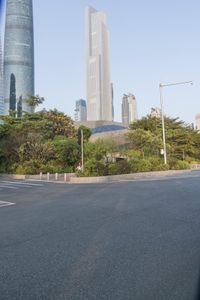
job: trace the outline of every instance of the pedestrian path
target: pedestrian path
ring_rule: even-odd
[[[4,181],[0,181],[0,191],[7,190],[11,190],[26,189],[40,187],[44,186],[43,184],[28,182],[29,183],[22,181],[12,181],[2,180]]]

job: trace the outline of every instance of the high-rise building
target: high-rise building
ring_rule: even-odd
[[[112,106],[112,121],[114,121],[114,90],[113,83],[111,83],[111,92]]]
[[[6,116],[12,110],[16,111],[20,107],[21,110],[31,113],[34,109],[27,102],[28,97],[34,94],[34,48],[33,25],[33,13],[32,0],[7,0],[6,5],[6,22],[5,27],[4,50],[4,90],[5,112]]]
[[[124,94],[122,101],[122,123],[129,125],[129,124],[138,120],[137,106],[136,99],[134,95],[129,93],[128,95]]]
[[[3,115],[4,113],[4,98],[3,93],[4,95],[3,88],[3,56],[2,52],[1,39],[1,33],[0,35],[0,115]]]
[[[195,118],[196,122],[196,130],[200,131],[200,113],[198,113]]]
[[[151,108],[151,111],[150,116],[153,118],[161,119],[162,115],[162,113],[161,108],[156,108],[158,107],[154,108]]]
[[[78,100],[76,102],[75,114],[74,118],[75,122],[83,122],[87,121],[87,110],[86,101],[82,99]]]
[[[106,16],[104,12],[95,10],[95,9],[89,6],[86,9],[86,37],[87,59],[87,117],[88,121],[96,121],[100,120],[111,121],[113,120],[112,93],[111,87],[110,72],[109,42],[109,32],[107,27]]]

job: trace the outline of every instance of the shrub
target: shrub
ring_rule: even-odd
[[[84,168],[84,173],[83,171],[82,176],[104,176],[108,175],[108,168],[107,164],[103,161],[99,161],[94,158],[91,158],[85,163]],[[77,175],[80,175],[79,172],[77,172]]]
[[[151,160],[146,159],[142,159],[140,160],[135,160],[130,162],[132,167],[131,170],[132,168],[132,172],[147,172],[152,170],[152,165],[150,161]]]
[[[75,139],[68,138],[61,136],[57,136],[53,141],[54,147],[55,145],[57,159],[60,163],[65,164],[66,164],[69,166],[74,166],[80,159],[80,147]]]
[[[151,169],[151,171],[162,171],[169,170],[169,166],[168,164],[164,164],[163,159],[162,159],[158,157],[150,157],[149,160],[152,166]]]
[[[16,168],[15,173],[18,174],[33,175],[37,174],[42,171],[45,167],[40,161],[34,160],[29,160],[31,161],[26,161],[21,164],[19,164]]]
[[[151,170],[153,171],[168,171],[170,169],[169,164],[166,164],[162,163],[156,166],[156,167]]]
[[[53,161],[49,161],[45,166],[45,169],[43,169],[43,172],[46,173],[48,172],[52,174],[57,173],[72,173],[74,171],[73,167],[69,166],[67,166],[67,165],[60,162],[56,160],[51,160]]]
[[[176,165],[172,166],[172,169],[175,170],[181,170],[190,169],[190,165],[187,161],[183,161],[179,160],[174,164]]]
[[[109,167],[109,175],[114,175],[127,174],[131,173],[131,167],[129,163],[125,160],[120,160],[122,161],[119,161],[115,163],[110,164]]]

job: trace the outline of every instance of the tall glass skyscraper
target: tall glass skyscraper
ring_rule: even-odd
[[[3,115],[4,113],[4,98],[3,93],[4,95],[3,88],[3,58],[2,53],[1,38],[1,33],[0,35],[0,115]]]
[[[112,91],[110,77],[110,68],[109,45],[109,33],[106,22],[106,16],[104,12],[98,11],[93,8],[89,6],[86,9],[86,36],[87,58],[87,120],[90,121],[104,120],[107,121],[113,121],[113,116]]]
[[[79,99],[81,100],[77,100],[76,103],[75,114],[74,118],[75,122],[86,122],[87,120],[87,108],[86,101],[83,99]]]
[[[30,95],[34,95],[34,47],[33,24],[33,13],[32,0],[7,0],[6,5],[6,22],[5,27],[4,50],[4,90],[5,112],[7,116],[11,110],[16,110],[20,108],[21,111],[32,112],[32,106],[28,105],[27,100]],[[17,115],[21,115],[19,111]]]
[[[123,124],[128,125],[138,120],[137,104],[135,96],[133,94],[129,93],[128,95],[124,94],[122,101],[122,122]]]

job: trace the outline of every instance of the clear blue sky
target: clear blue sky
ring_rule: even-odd
[[[48,109],[54,107],[72,116],[74,115],[74,108],[75,100],[86,97],[85,76],[85,52],[84,29],[84,9],[87,4],[93,5],[96,9],[106,11],[111,38],[111,76],[114,87],[115,120],[121,120],[121,100],[123,93],[133,92],[137,99],[139,116],[143,116],[150,112],[151,107],[159,107],[159,91],[158,86],[160,82],[166,83],[189,80],[194,80],[194,86],[181,86],[166,88],[164,92],[165,109],[167,114],[174,117],[178,116],[187,122],[194,122],[195,114],[200,111],[200,0],[194,0],[122,0],[93,0],[89,2],[84,0],[59,0],[55,1],[33,0],[34,8],[35,38],[35,62],[36,92],[46,99],[44,106]]]

